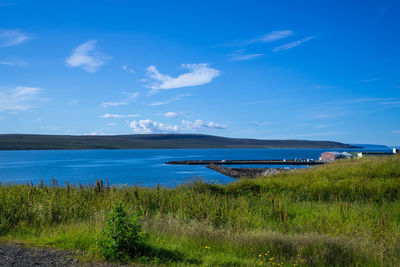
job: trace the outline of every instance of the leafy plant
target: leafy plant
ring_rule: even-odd
[[[106,260],[120,262],[127,262],[138,256],[139,258],[146,247],[145,242],[147,239],[147,235],[142,232],[138,216],[128,216],[121,202],[117,202],[107,220],[105,229],[101,232],[98,240],[98,244],[102,255]]]

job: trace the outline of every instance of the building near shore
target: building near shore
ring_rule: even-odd
[[[397,154],[399,154],[399,149],[397,148],[393,148],[392,153],[390,152],[358,152],[357,155],[358,158],[366,157],[371,156],[391,156]]]
[[[333,161],[337,159],[348,158],[353,158],[353,155],[349,153],[345,152],[338,152],[334,151],[332,152],[325,152],[321,154],[320,160],[323,161]]]

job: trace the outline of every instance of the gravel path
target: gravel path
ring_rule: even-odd
[[[79,262],[76,258],[78,252],[71,251],[67,251],[59,250],[48,248],[37,248],[27,247],[20,244],[14,243],[0,243],[0,266],[22,266],[26,267],[37,266],[43,266],[47,267],[54,266],[102,266],[106,267],[115,266],[123,266],[121,265],[110,265],[103,263],[85,263]]]

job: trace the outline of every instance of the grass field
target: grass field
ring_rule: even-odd
[[[0,237],[5,240],[21,240],[34,245],[42,245],[65,249],[78,249],[87,252],[85,258],[91,260],[102,260],[96,240],[116,202],[121,202],[129,214],[138,214],[143,228],[149,237],[147,242],[150,249],[134,261],[149,264],[219,266],[400,266],[400,156],[342,160],[309,169],[249,180],[244,178],[227,185],[206,184],[200,180],[171,189],[162,188],[110,187],[101,180],[92,185],[68,185],[60,188],[55,180],[51,186],[37,185],[0,185]]]

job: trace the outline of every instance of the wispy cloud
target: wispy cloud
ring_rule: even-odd
[[[118,114],[111,114],[107,113],[99,117],[107,119],[113,118],[111,119],[125,118],[138,117],[141,115],[133,114],[122,115]]]
[[[70,100],[67,104],[70,106],[73,106],[78,104],[79,102],[80,104],[80,100],[76,99],[72,99],[74,100]]]
[[[33,39],[33,37],[29,34],[22,32],[17,29],[9,30],[3,29],[5,30],[0,30],[0,45],[4,47],[8,47],[20,44],[28,40]]]
[[[329,126],[330,125],[322,124],[318,124],[314,126],[316,127],[314,128],[325,128]]]
[[[133,73],[137,73],[132,69],[127,66],[129,65],[124,65],[123,67],[122,65],[122,70],[123,70],[127,72]]]
[[[390,133],[395,134],[400,134],[400,130],[394,130],[390,131]]]
[[[400,101],[398,100],[396,101],[389,101],[381,102],[378,104],[385,105],[393,105],[398,106],[400,105]]]
[[[141,94],[137,92],[133,93],[127,92],[122,92],[125,96],[123,99],[118,101],[102,102],[101,105],[103,108],[114,107],[119,106],[126,105],[130,102],[134,101],[134,100]]]
[[[52,131],[59,130],[60,128],[59,126],[47,125],[43,126],[41,126],[40,129],[44,131]]]
[[[372,79],[368,79],[356,81],[356,83],[367,83],[382,80],[379,78],[370,78]]]
[[[0,60],[0,65],[5,65],[13,67],[27,67],[28,65],[28,63],[27,62],[23,60],[17,59],[13,58],[15,59],[8,59]]]
[[[192,121],[183,120],[182,123],[183,129],[187,130],[188,131],[195,131],[206,128],[209,129],[225,129],[228,127],[225,125],[221,125],[214,122],[206,122],[202,120],[198,120]]]
[[[126,101],[120,101],[118,102],[103,102],[102,101],[101,106],[105,108],[111,107],[114,107],[123,105],[127,105],[129,103]]]
[[[176,112],[167,112],[163,114],[165,117],[170,118],[174,118],[179,116],[180,114]]]
[[[265,55],[260,53],[252,54],[245,54],[239,53],[237,54],[233,54],[229,55],[230,57],[229,61],[245,61],[254,59]]]
[[[37,102],[44,101],[45,99],[39,96],[42,90],[41,88],[20,86],[8,91],[0,91],[0,111],[25,111],[30,109],[34,107]]]
[[[278,52],[291,49],[301,45],[312,40],[316,37],[316,35],[312,35],[302,39],[292,42],[279,46],[274,47],[272,51],[274,52]]]
[[[370,98],[366,97],[368,98],[358,98],[345,100],[337,102],[337,103],[342,104],[350,104],[365,103],[372,102],[381,103],[381,104],[387,101],[389,101],[389,102],[397,100],[396,98]]]
[[[274,31],[259,38],[257,38],[248,42],[248,43],[263,42],[272,42],[287,38],[293,35],[293,31],[289,30],[281,30],[277,31]]]
[[[96,48],[97,40],[91,40],[82,44],[75,48],[70,56],[66,60],[67,66],[72,67],[79,67],[86,71],[90,73],[94,73],[112,57],[107,56],[102,53],[97,51]]]
[[[220,75],[220,71],[213,68],[209,67],[209,64],[204,63],[202,64],[182,64],[181,67],[189,70],[189,72],[182,74],[175,78],[165,74],[160,73],[155,66],[152,65],[147,68],[148,76],[152,81],[149,87],[154,90],[167,89],[179,88],[193,86],[197,86],[209,83],[215,78]]]
[[[344,134],[344,132],[338,131],[330,131],[326,132],[321,132],[311,133],[297,134],[290,137],[291,138],[308,137],[316,137],[327,136],[336,135],[340,135]]]
[[[319,119],[323,119],[332,118],[336,116],[336,114],[317,114],[313,116],[312,117],[312,118]]]
[[[276,30],[278,31],[273,31],[267,34],[262,35],[251,39],[242,41],[226,43],[224,44],[218,45],[216,46],[229,47],[242,47],[250,45],[256,43],[268,43],[273,42],[290,37],[292,34],[293,36],[293,31],[289,30]]]
[[[166,105],[177,101],[181,98],[186,96],[190,96],[192,94],[181,94],[179,95],[164,101],[153,102],[153,103],[148,104],[148,106],[155,106]]]
[[[252,124],[256,126],[262,126],[271,125],[271,122],[263,121],[249,121],[250,124]]]

